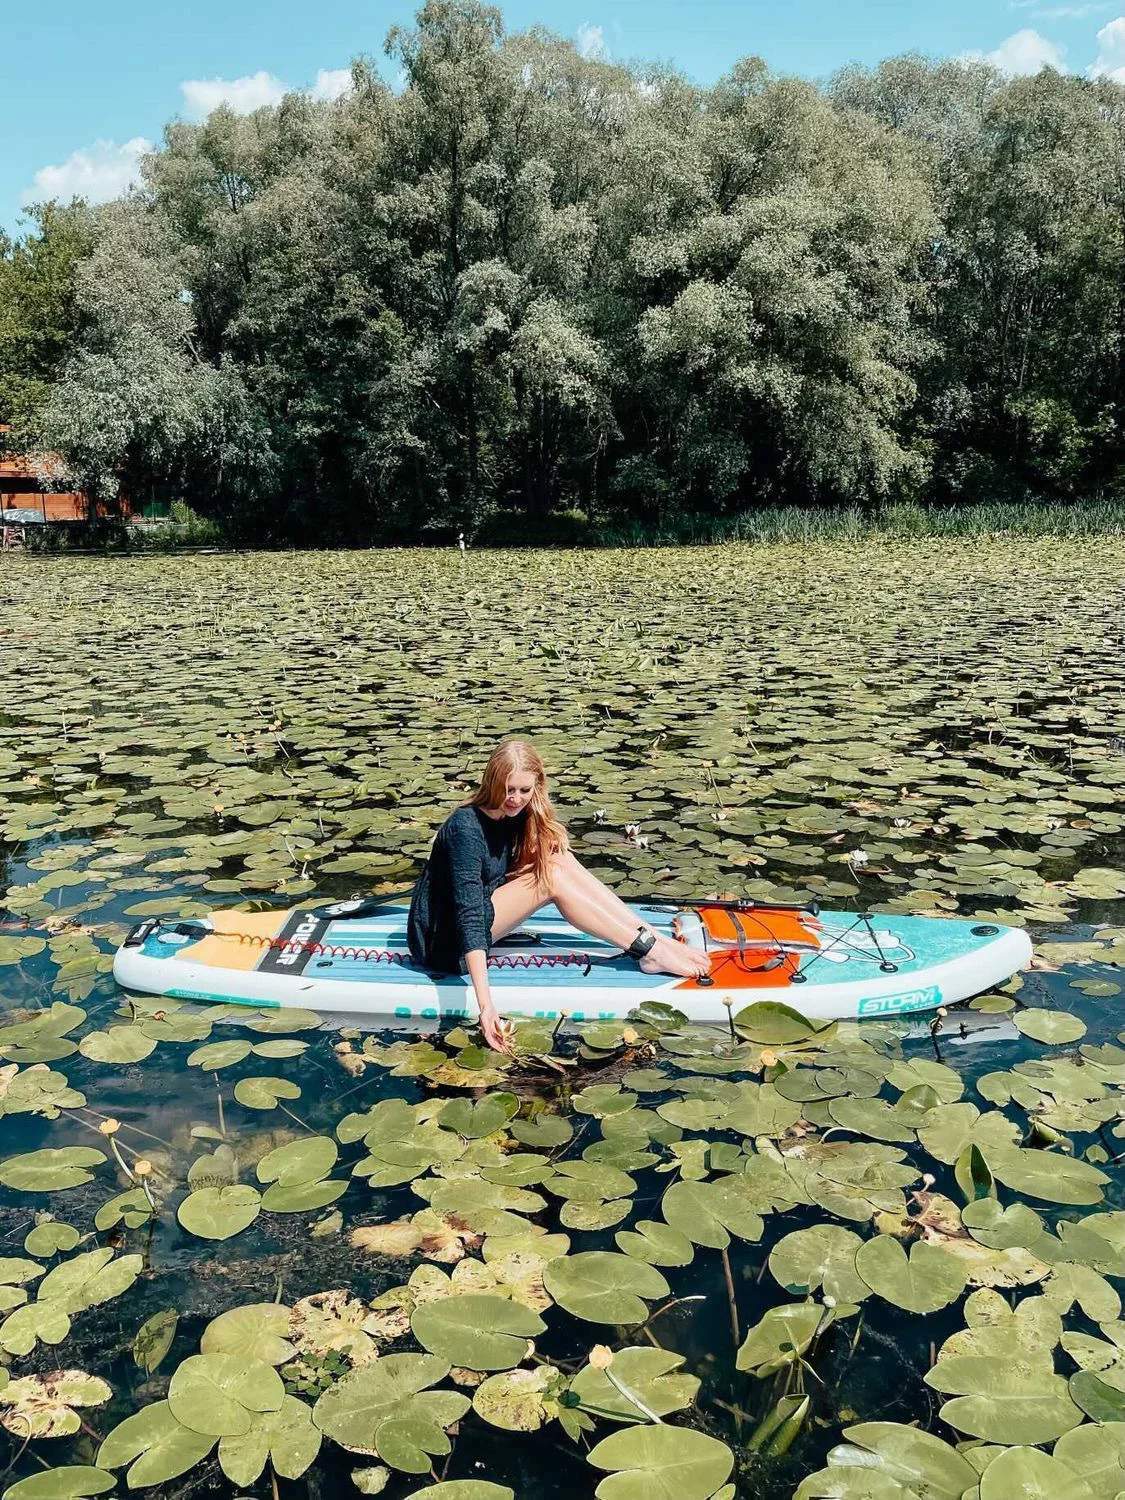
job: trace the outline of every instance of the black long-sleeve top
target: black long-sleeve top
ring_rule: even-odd
[[[444,972],[457,973],[466,954],[476,949],[489,950],[494,914],[490,897],[511,871],[527,811],[512,817],[491,818],[476,806],[459,807],[440,828],[412,896],[407,931],[411,957],[423,967]]]

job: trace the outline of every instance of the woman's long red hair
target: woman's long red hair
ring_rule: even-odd
[[[523,830],[516,852],[516,867],[530,869],[540,889],[547,889],[549,863],[553,855],[569,850],[569,840],[565,829],[557,817],[549,795],[547,779],[542,759],[531,744],[517,739],[509,739],[500,743],[489,758],[478,789],[466,805],[495,810],[503,804],[507,795],[507,785],[513,774],[522,773],[534,776],[534,786]]]

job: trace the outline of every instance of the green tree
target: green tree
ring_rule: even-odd
[[[28,213],[35,227],[15,242],[0,232],[0,423],[11,424],[19,435],[42,406],[68,352],[80,334],[81,318],[75,294],[76,267],[93,247],[93,228],[89,210],[79,200],[65,207],[53,202],[35,206]]]

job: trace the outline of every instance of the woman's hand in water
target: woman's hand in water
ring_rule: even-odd
[[[512,1023],[499,1017],[493,1006],[481,1010],[480,1019],[481,1028],[487,1045],[493,1050],[511,1055],[512,1051]]]

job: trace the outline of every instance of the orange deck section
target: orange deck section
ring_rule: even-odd
[[[710,937],[724,946],[712,956],[709,988],[717,984],[730,989],[774,988],[787,986],[801,961],[801,954],[788,945],[797,945],[806,951],[820,947],[819,922],[801,912],[749,910],[734,912],[722,907],[699,907],[698,912]],[[696,989],[701,987],[698,980],[687,979],[675,988]],[[739,928],[740,924],[745,952],[740,954],[738,946]],[[784,953],[780,963],[772,963],[780,949]]]

